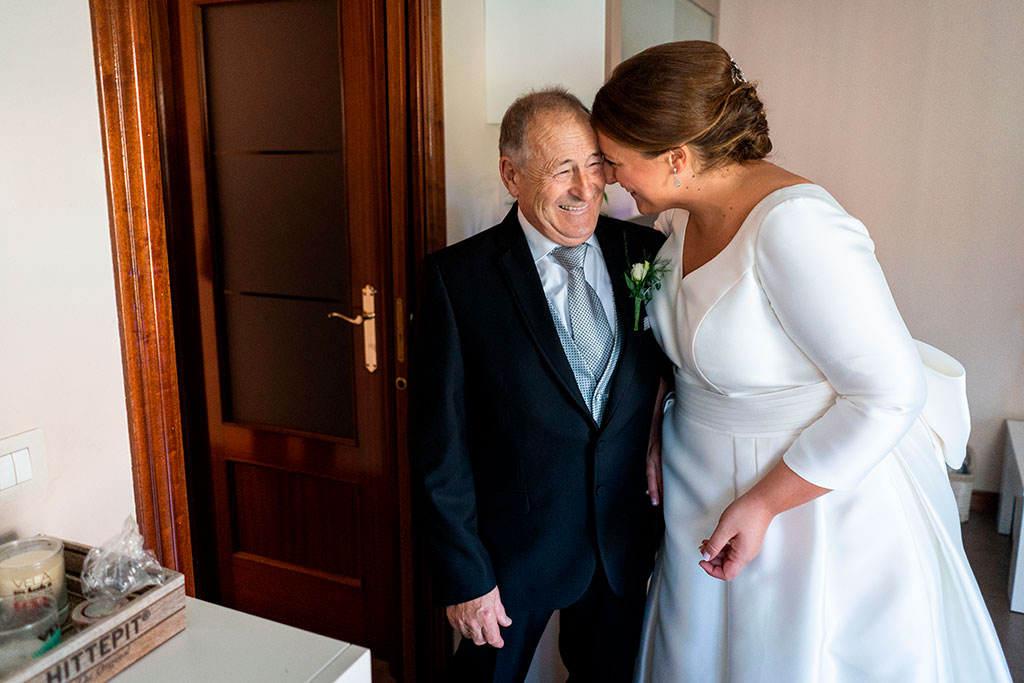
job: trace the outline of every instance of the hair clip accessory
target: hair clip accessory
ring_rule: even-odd
[[[734,84],[740,84],[746,82],[745,78],[742,71],[734,59],[730,59],[732,80]]]

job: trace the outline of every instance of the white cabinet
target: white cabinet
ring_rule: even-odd
[[[137,681],[151,683],[194,681],[244,681],[248,682],[371,683],[371,657],[368,649],[305,631],[192,598],[186,598],[186,629],[134,663],[113,679],[118,683]]]
[[[1024,486],[1021,481],[1024,477],[1024,421],[1007,420],[1007,433],[998,522],[998,531],[1003,534],[1012,533],[1012,553],[1009,578],[1010,610],[1016,612],[1024,612],[1024,562],[1022,562],[1022,545],[1024,541],[1021,532],[1022,503],[1024,503]]]

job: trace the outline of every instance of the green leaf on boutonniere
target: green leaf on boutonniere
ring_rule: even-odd
[[[650,258],[645,251],[643,261],[634,262],[629,265],[624,274],[628,290],[634,300],[634,332],[639,329],[639,318],[642,304],[648,303],[651,299],[654,291],[660,290],[662,277],[669,269],[669,262],[665,259],[657,259],[652,263]],[[627,263],[630,263],[628,240],[624,232]]]

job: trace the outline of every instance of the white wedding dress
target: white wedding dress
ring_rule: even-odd
[[[675,366],[676,398],[667,404],[663,432],[663,498],[666,532],[650,587],[636,680],[663,683],[910,683],[1011,681],[1002,651],[962,547],[957,509],[946,475],[942,449],[962,452],[966,440],[965,409],[942,416],[940,406],[921,414],[930,380],[890,294],[865,228],[818,185],[802,184],[775,191],[757,204],[723,252],[683,278],[680,265],[687,212],[667,211],[656,224],[669,238],[658,255],[672,264],[647,309],[655,336]],[[711,578],[698,566],[700,541],[709,537],[724,509],[781,459],[805,480],[834,491],[774,518],[759,555],[730,583]]]

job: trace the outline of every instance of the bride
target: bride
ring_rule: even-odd
[[[1010,681],[1005,659],[962,547],[956,506],[946,478],[942,449],[955,451],[965,440],[948,421],[922,418],[922,408],[940,398],[928,395],[925,368],[889,292],[866,229],[822,187],[764,160],[771,147],[764,111],[756,91],[724,50],[711,42],[691,41],[658,45],[622,63],[596,96],[592,116],[606,162],[606,178],[631,192],[641,213],[663,212],[655,225],[669,237],[658,255],[669,267],[647,310],[657,339],[675,366],[675,398],[667,401],[663,432],[663,498],[666,533],[650,588],[636,677],[638,681],[768,683]]]

